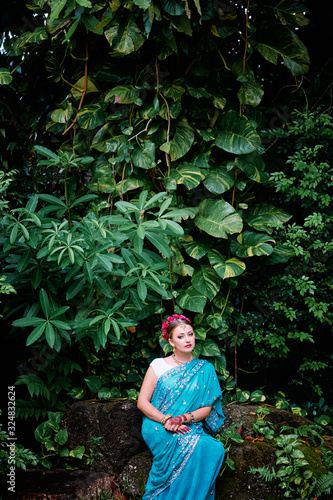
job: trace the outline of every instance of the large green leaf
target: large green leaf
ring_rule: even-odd
[[[131,85],[118,85],[108,92],[105,98],[106,102],[108,100],[114,101],[116,103],[124,104],[128,104],[135,103],[138,99],[140,94],[140,90],[136,89]]]
[[[205,187],[211,192],[215,194],[221,194],[229,190],[234,184],[234,179],[227,171],[226,167],[222,166],[213,166],[209,168],[209,172],[204,181]]]
[[[246,266],[244,262],[234,257],[227,259],[215,249],[214,249],[208,253],[209,262],[213,267],[218,275],[223,279],[229,278],[241,275],[245,270]]]
[[[189,189],[193,189],[199,185],[204,178],[204,176],[199,168],[195,167],[192,163],[182,163],[176,170],[172,170],[170,175],[170,179],[176,179],[177,184],[181,184],[185,185]]]
[[[198,260],[208,253],[212,247],[212,241],[208,239],[202,240],[197,238],[196,240],[192,241],[184,241],[183,246],[188,255],[193,258],[197,260]]]
[[[236,164],[238,168],[239,168],[245,173],[247,177],[256,182],[262,183],[267,181],[269,177],[268,173],[264,171],[265,167],[264,161],[260,155],[256,152],[249,153],[251,154],[244,155],[237,157],[233,160],[233,165]]]
[[[291,249],[288,244],[284,244],[278,243],[274,248],[274,250],[265,261],[266,264],[273,265],[286,262],[295,254],[294,250]]]
[[[306,73],[308,71],[310,62],[307,49],[295,33],[288,27],[277,23],[267,22],[263,22],[260,28],[255,35],[255,39],[252,39],[252,43],[262,56],[270,62],[277,65],[278,59],[278,55],[281,55],[284,63],[291,71],[294,76]]]
[[[174,161],[184,156],[190,149],[194,141],[195,134],[194,130],[187,120],[187,118],[183,117],[178,122],[176,126],[174,138],[168,143],[164,143],[160,148],[162,150],[170,154],[171,161]]]
[[[10,71],[6,68],[0,68],[0,85],[6,85],[10,84],[13,78],[12,77]]]
[[[271,235],[273,228],[280,226],[288,221],[292,216],[288,213],[281,209],[269,204],[258,204],[253,206],[247,211],[245,211],[244,218],[249,225],[258,231],[265,231]]]
[[[208,357],[218,356],[219,357],[221,356],[221,352],[218,346],[214,341],[210,339],[206,339],[204,343],[202,343],[202,347],[201,354]]]
[[[218,237],[227,239],[227,234],[237,233],[242,231],[243,225],[242,219],[231,205],[223,200],[218,200],[204,199],[199,206],[199,212],[197,216],[194,220],[195,224],[202,230],[214,237]]]
[[[238,76],[237,81],[241,81],[242,85],[240,90],[237,95],[239,100],[241,104],[246,105],[257,106],[261,101],[263,97],[264,92],[260,86],[254,79],[247,76],[245,74]]]
[[[172,253],[170,248],[168,244],[163,237],[157,234],[150,231],[146,231],[146,236],[149,241],[167,258],[171,257]]]
[[[277,19],[284,25],[304,26],[308,24],[310,20],[305,17],[305,12],[308,10],[304,3],[297,1],[291,0],[289,1],[278,2],[278,4],[273,6],[265,5],[265,9],[272,9]]]
[[[207,298],[205,297],[192,286],[191,286],[186,289],[179,291],[178,296],[176,300],[177,304],[183,309],[186,309],[190,311],[195,312],[203,313],[205,306],[206,306]]]
[[[247,231],[245,231],[239,235],[236,240],[231,240],[230,248],[232,252],[240,258],[244,258],[248,257],[257,256],[270,255],[273,251],[273,247],[269,243],[274,242],[272,243],[276,242],[266,234]]]
[[[51,113],[51,120],[56,123],[67,123],[73,113],[73,109],[71,103],[69,103],[68,107],[65,109],[59,108],[55,110]]]
[[[103,112],[99,104],[90,104],[92,105],[87,105],[81,108],[81,110],[77,113],[77,117],[79,125],[84,129],[92,130],[100,126],[104,123],[104,119]]]
[[[132,152],[131,157],[134,166],[147,170],[156,167],[155,158],[155,143],[146,139],[145,141],[141,141],[136,146]]]
[[[216,145],[220,148],[228,152],[236,154],[246,154],[256,150],[261,146],[261,142],[260,137],[256,131],[252,126],[249,120],[242,116],[240,117],[235,111],[230,111],[225,113],[219,123],[218,129],[219,133],[216,140]]]
[[[201,265],[200,268],[196,269],[191,279],[192,284],[195,289],[199,292],[206,297],[211,300],[216,296],[219,291],[221,284],[221,279],[214,270],[211,266],[205,265]]]
[[[182,14],[185,10],[185,1],[183,0],[161,0],[161,5],[164,11],[173,16],[178,16]]]
[[[110,45],[113,53],[123,56],[127,55],[133,52],[138,50],[143,44],[146,38],[143,36],[136,23],[133,15],[131,14],[128,19],[127,23],[121,26],[116,24],[109,29],[104,34]]]

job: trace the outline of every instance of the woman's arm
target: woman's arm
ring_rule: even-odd
[[[150,366],[147,371],[143,381],[141,389],[139,395],[137,406],[149,419],[160,422],[165,415],[154,407],[150,402],[153,393],[156,385],[157,379],[156,375],[152,367]]]
[[[168,419],[164,425],[165,429],[168,430],[173,431],[178,429],[180,425],[187,423],[191,423],[198,422],[208,417],[211,411],[212,406],[208,406],[206,407],[202,407],[198,409],[191,412],[186,412],[185,414],[176,416],[172,418]],[[193,414],[193,419],[192,417]]]

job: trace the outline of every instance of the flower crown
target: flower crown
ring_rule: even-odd
[[[175,320],[180,319],[186,320],[187,321],[191,324],[191,320],[183,315],[174,314],[166,319],[162,324],[162,335],[165,340],[168,340],[167,330],[170,323]]]

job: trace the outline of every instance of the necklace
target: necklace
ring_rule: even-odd
[[[175,356],[175,353],[173,353],[173,357],[175,362],[179,365],[181,365],[185,363],[185,362],[178,361]]]

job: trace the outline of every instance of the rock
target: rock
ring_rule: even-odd
[[[69,438],[67,444],[69,450],[81,445],[85,446],[87,452],[92,443],[87,442],[93,437],[103,437],[95,450],[103,455],[96,458],[93,463],[93,470],[118,475],[124,468],[133,456],[148,449],[141,435],[142,414],[137,408],[136,402],[126,401],[122,402],[116,401],[107,402],[101,401],[81,401],[75,403],[68,408],[60,426],[67,429]]]
[[[223,408],[225,416],[225,421],[223,427],[223,429],[237,422],[242,423],[242,436],[254,436],[253,424],[257,419],[257,415],[256,411],[259,405],[244,405],[234,404]],[[288,426],[296,428],[300,427],[302,425],[311,425],[312,423],[307,419],[284,410],[271,407],[269,409],[270,413],[264,418],[273,424],[275,432],[278,433],[283,426]]]
[[[92,437],[103,437],[96,451],[104,455],[93,462],[94,470],[117,475],[119,484],[122,490],[130,496],[142,497],[152,461],[152,456],[141,436],[142,413],[137,409],[136,402],[83,402],[75,402],[67,411],[61,425],[67,429],[69,434],[68,447],[73,448],[80,445],[89,446],[88,440]],[[229,455],[236,465],[236,470],[232,471],[229,467],[222,468],[223,474],[216,479],[216,500],[279,500],[284,498],[283,493],[275,482],[266,483],[256,475],[249,474],[250,467],[272,467],[276,460],[275,449],[271,441],[252,441],[245,440],[241,445],[232,444]],[[253,424],[257,419],[257,405],[244,405],[234,404],[223,408],[226,418],[221,431],[228,426],[237,422],[241,425],[241,432],[242,438],[254,436]],[[265,419],[273,424],[276,434],[284,426],[296,428],[302,425],[312,425],[311,421],[297,415],[272,407]],[[313,460],[321,460],[315,448],[303,445],[313,451]]]
[[[3,499],[40,500],[73,500],[77,499],[84,500],[99,500],[103,494],[109,493],[112,494],[113,488],[112,478],[107,473],[77,470],[78,471],[57,470],[44,470],[33,469],[25,471],[16,471],[16,478],[15,493],[11,492],[4,494]]]
[[[130,495],[138,495],[142,496],[145,490],[145,486],[147,482],[152,463],[152,455],[149,450],[141,453],[134,456],[129,462],[122,472],[119,477],[119,482],[122,486],[123,490]]]

